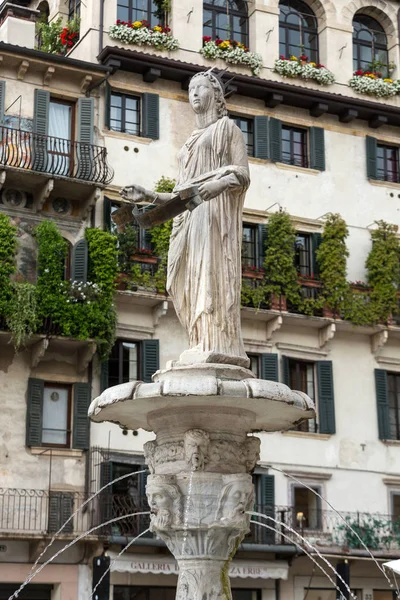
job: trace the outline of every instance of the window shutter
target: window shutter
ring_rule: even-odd
[[[150,340],[144,340],[142,343],[142,351],[141,378],[143,382],[150,383],[152,382],[152,376],[159,368],[159,339],[152,339]]]
[[[106,231],[110,232],[111,230],[111,207],[112,203],[110,199],[108,197],[104,196],[103,201],[103,229]]]
[[[106,389],[109,387],[108,381],[109,379],[109,364],[108,360],[101,362],[100,371],[100,393],[101,393]]]
[[[91,396],[91,387],[89,383],[74,383],[74,404],[73,427],[73,448],[84,450],[88,450],[89,446],[89,423],[88,412]]]
[[[270,157],[273,162],[281,162],[282,158],[282,122],[275,118],[271,117],[269,120],[269,126],[270,148]]]
[[[384,440],[391,439],[390,433],[389,418],[388,390],[387,387],[387,372],[381,369],[375,369],[375,377],[376,393],[377,407],[378,425],[379,439]]]
[[[93,98],[78,98],[78,142],[86,144],[93,144],[94,120],[94,102]]]
[[[141,105],[142,111],[142,136],[155,140],[159,139],[159,96],[155,94],[146,93],[142,95],[142,101]]]
[[[370,136],[366,136],[366,157],[367,165],[366,163],[367,175],[367,179],[377,179],[377,142],[376,138]]]
[[[73,281],[79,282],[86,283],[87,279],[88,263],[88,248],[87,241],[84,237],[74,245],[72,252],[71,279]]]
[[[312,266],[314,275],[319,275],[320,273],[320,268],[317,260],[316,253],[322,241],[322,234],[320,233],[316,233],[312,234]]]
[[[273,381],[275,382],[279,382],[278,367],[278,355],[269,353],[270,354],[264,353],[266,354],[261,354],[261,378],[267,380]]]
[[[276,525],[272,519],[276,517],[275,516],[275,477],[272,475],[260,475],[260,482],[261,502],[262,504],[260,512],[269,517],[272,517],[269,519],[262,519],[262,522],[271,527],[275,527]],[[263,528],[263,539],[264,543],[271,544],[275,544],[275,532],[269,529]]]
[[[0,80],[0,123],[3,124],[4,120],[5,100],[6,83],[5,80]]]
[[[286,385],[290,387],[290,379],[289,362],[289,358],[286,356],[282,356],[282,382]]]
[[[106,522],[112,518],[112,485],[109,485],[106,489],[101,492],[100,505],[100,522]],[[100,488],[110,483],[113,479],[113,463],[110,461],[105,461],[100,464]],[[108,525],[100,530],[102,535],[109,535],[111,531],[111,525]]]
[[[55,533],[60,529],[73,513],[74,498],[72,493],[56,492],[50,491],[49,496],[48,533]],[[72,533],[73,529],[73,519],[62,529],[62,533]]]
[[[269,139],[268,130],[269,120],[267,116],[255,116],[254,119],[254,155],[256,158],[265,159],[269,159]]]
[[[32,156],[32,166],[33,170],[42,171],[47,171],[48,153],[47,151],[48,141],[46,137],[48,133],[50,94],[47,90],[35,89],[34,92],[34,110],[33,129],[34,137],[33,135]]]
[[[336,433],[335,424],[334,389],[333,378],[332,361],[318,361],[317,364],[318,401],[319,433],[325,433],[332,434]]]
[[[268,225],[258,225],[258,266],[263,269],[266,250],[266,246],[268,235]]]
[[[42,442],[42,420],[43,404],[44,382],[42,379],[29,378],[28,383],[27,413],[26,430],[26,444],[28,447],[35,446],[40,446]]]
[[[309,129],[310,151],[310,168],[319,170],[324,172],[325,168],[325,148],[324,133],[324,129],[319,127],[312,127]]]
[[[105,125],[109,130],[110,128],[111,112],[111,87],[107,80],[106,82],[105,87]]]

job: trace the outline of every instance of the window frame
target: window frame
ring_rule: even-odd
[[[140,376],[143,357],[142,345],[141,340],[128,339],[122,338],[117,338],[109,356],[108,361],[108,366],[109,372],[110,370],[110,361],[118,362],[118,383],[113,382],[115,378],[113,376],[113,381],[111,382],[111,386],[129,382],[134,381],[140,380]],[[124,381],[123,372],[124,363],[123,356],[123,344],[126,343],[136,344],[137,348],[137,372],[135,378]],[[118,359],[112,358],[112,354],[114,349],[117,344],[118,346]],[[110,372],[108,374],[108,387],[110,387]]]
[[[316,407],[316,417],[312,419],[309,419],[299,424],[295,428],[295,430],[307,433],[319,433],[319,420],[317,391],[318,389],[318,380],[316,368],[316,361],[304,359],[300,359],[292,357],[288,357],[288,368],[289,380],[288,384],[291,389],[302,391],[311,397]],[[307,390],[302,389],[301,382],[301,375],[297,366],[302,364],[306,366],[308,365],[312,366],[312,373],[313,377],[312,384],[313,391],[311,395],[308,388],[307,371],[305,372]],[[296,381],[292,384],[292,373],[291,368],[294,362],[296,365]],[[311,424],[313,424],[313,429],[309,429]]]
[[[147,9],[144,10],[139,8],[137,5],[137,0],[128,0],[128,6],[121,6],[118,0],[117,1],[117,20],[132,22],[137,20],[142,21],[144,20],[149,22],[151,27],[152,27],[158,24],[164,25],[164,19],[159,19],[155,14],[156,9],[157,11],[157,6],[154,5],[152,0],[147,0]],[[124,9],[128,9],[128,19],[123,18],[123,17],[118,11]],[[137,13],[134,17],[134,10],[145,15],[141,18],[137,18]]]
[[[108,110],[109,112],[108,117],[109,125],[109,129],[118,133],[123,133],[129,135],[133,135],[138,137],[142,137],[142,128],[141,124],[142,114],[141,98],[140,94],[136,95],[132,94],[126,94],[123,92],[116,91],[111,89]],[[135,111],[137,115],[137,132],[133,133],[126,130],[126,100],[129,99],[137,101],[137,111]],[[120,121],[121,125],[121,129],[116,129],[112,127],[111,122],[116,120],[111,118],[111,112],[112,108],[119,108],[112,106],[112,102],[113,96],[120,97],[121,99],[121,108],[119,109],[121,113],[121,117]]]
[[[353,63],[353,71],[361,70],[364,71],[368,69],[371,64],[376,60],[377,51],[386,52],[386,66],[389,62],[389,57],[387,37],[386,33],[383,28],[377,20],[370,16],[361,12],[354,15],[352,23],[353,27],[352,41]],[[371,61],[369,62],[362,60],[361,54],[362,48],[371,48]],[[362,17],[368,19],[376,24],[377,28],[373,29],[357,20],[357,17]],[[363,31],[367,31],[371,36],[371,41],[368,41],[359,39],[359,34]],[[374,41],[376,34],[384,36],[385,40],[385,44]],[[388,69],[385,70],[386,76],[388,76]],[[359,29],[354,25],[359,24]]]
[[[68,16],[68,20],[72,20],[75,17],[80,18],[81,10],[81,0],[69,0]]]
[[[72,384],[67,384],[63,383],[44,381],[44,389],[51,388],[66,389],[68,393],[67,419],[66,442],[65,444],[47,443],[43,442],[43,424],[42,422],[41,435],[41,442],[40,447],[51,448],[72,448],[72,430],[73,426],[72,411]],[[43,396],[43,413],[44,411],[44,394]]]
[[[281,140],[282,150],[281,163],[303,168],[310,168],[310,163],[309,150],[310,146],[309,139],[309,129],[304,127],[300,127],[296,125],[292,125],[288,123],[282,123],[282,129]],[[288,161],[285,157],[284,146],[284,139],[283,132],[288,131],[290,135],[289,139],[290,151],[290,158]],[[301,143],[301,155],[294,152],[296,141],[293,136],[297,133],[301,135],[300,145]],[[296,156],[301,156],[301,165],[296,160]]]
[[[377,164],[376,169],[377,179],[383,181],[395,183],[400,183],[400,164],[399,147],[394,145],[383,143],[377,142],[376,149],[376,156]],[[392,160],[386,156],[388,151],[394,151],[396,155],[396,169],[395,171],[387,169],[387,164]],[[383,160],[383,175],[382,173],[382,169],[379,168],[378,163],[379,160]],[[383,157],[379,156],[379,151],[383,149]],[[393,173],[393,176],[389,175],[389,173]]]
[[[258,228],[256,224],[244,222],[242,226],[242,233],[241,256],[241,262],[242,268],[249,267],[258,267],[259,263],[259,249]],[[247,262],[243,252],[245,244],[252,247],[252,251],[253,256],[249,259],[254,261],[252,262]],[[249,242],[245,242],[244,237],[244,232],[245,228],[251,230],[253,239]]]
[[[300,0],[295,0],[295,3],[288,0],[284,3],[279,2],[279,53],[287,58],[293,54],[290,50],[291,45],[290,40],[290,31],[298,31],[300,35],[300,41],[299,50],[295,56],[305,54],[308,56],[309,60],[314,62],[319,63],[319,47],[318,20],[311,8],[306,4]],[[315,35],[315,48],[305,46],[303,34]],[[289,23],[287,21],[288,17],[294,13],[299,19],[299,24]],[[306,24],[306,18],[310,18],[314,20],[314,26],[310,26]],[[299,5],[299,9],[294,6],[289,6],[290,3]],[[287,8],[287,12],[281,9],[284,7]],[[300,6],[304,12],[299,10]]]
[[[256,353],[251,353],[247,352],[247,355],[250,360],[250,364],[248,368],[253,372],[257,379],[261,379],[261,355]],[[256,370],[257,372],[254,371],[252,367],[253,365],[253,360],[255,364],[256,362]]]
[[[308,507],[308,510],[317,510],[316,515],[317,527],[309,527],[301,523],[299,524],[297,518],[297,514],[304,511],[296,509],[295,494],[296,489],[305,490],[310,493],[308,489],[302,485],[295,483],[290,484],[290,505],[292,506],[293,516],[292,515],[293,523],[293,527],[302,531],[323,531],[322,504],[321,499],[317,496],[315,496],[317,505],[317,509],[312,509]],[[324,490],[324,486],[319,482],[305,480],[305,484],[316,491],[322,496],[325,497]]]
[[[249,42],[249,26],[248,5],[247,0],[237,0],[242,2],[246,10],[239,10],[231,7],[236,1],[236,0],[226,0],[229,5],[228,11],[229,21],[229,29],[224,36],[221,36],[222,39],[230,39],[241,43],[248,48]],[[205,12],[207,11],[211,13],[211,25],[207,26],[211,29],[211,38],[214,40],[220,37],[217,32],[220,28],[217,27],[217,15],[222,14],[227,14],[227,9],[221,6],[217,6],[210,2],[205,1],[203,4],[203,36],[208,36],[209,31],[205,31],[206,22],[205,21]],[[237,39],[233,34],[233,21],[234,17],[243,18],[245,19],[244,26],[245,31],[240,33],[240,39]]]
[[[295,265],[298,276],[302,276],[311,277],[313,273],[313,252],[314,252],[312,240],[312,235],[311,233],[296,231],[295,252]],[[299,237],[304,237],[305,241],[305,245],[309,247],[304,250],[304,251],[308,256],[307,264],[305,265],[300,264],[300,258],[297,262],[297,257],[300,257],[300,251],[298,253],[297,245],[297,241]],[[310,272],[302,272],[301,270],[302,268]]]
[[[254,117],[248,116],[239,115],[230,113],[229,116],[235,123],[241,131],[243,135],[246,147],[247,154],[250,158],[255,156],[255,146]],[[249,127],[248,126],[248,131],[244,131],[240,125],[240,122],[246,123]],[[249,142],[249,138],[251,138],[251,143]]]

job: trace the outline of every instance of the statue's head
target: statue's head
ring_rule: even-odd
[[[192,469],[196,471],[199,470],[203,470],[207,457],[210,439],[208,433],[199,429],[193,429],[186,432],[184,436],[184,447],[186,462],[191,465]]]
[[[210,71],[200,72],[193,76],[189,85],[189,101],[195,113],[198,114],[204,113],[215,107],[219,119],[227,114],[227,111],[223,87],[219,79]]]
[[[151,513],[151,523],[156,527],[164,528],[174,523],[179,523],[181,519],[181,496],[179,488],[173,482],[173,478],[166,476],[152,476],[148,481],[146,488],[146,492]]]

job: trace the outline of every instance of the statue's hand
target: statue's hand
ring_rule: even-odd
[[[205,201],[211,200],[215,197],[224,192],[227,187],[227,183],[222,179],[201,183],[198,187],[201,198]]]
[[[155,197],[155,193],[144,188],[138,185],[133,185],[124,187],[120,190],[120,194],[124,199],[129,201],[133,203],[148,202],[153,202]]]

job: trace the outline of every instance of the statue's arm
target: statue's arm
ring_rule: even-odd
[[[145,202],[154,204],[159,205],[163,204],[168,201],[173,197],[173,193],[158,193],[144,188],[135,184],[121,188],[120,193],[121,197],[133,203],[141,203]]]

